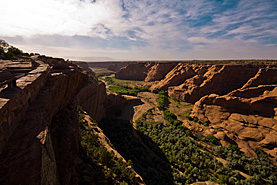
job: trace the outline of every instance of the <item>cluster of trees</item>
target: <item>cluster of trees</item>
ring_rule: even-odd
[[[161,110],[163,110],[163,114],[164,114],[163,118],[168,121],[169,124],[174,126],[176,127],[185,133],[189,136],[192,136],[192,132],[185,126],[183,126],[181,121],[178,120],[176,115],[168,110],[167,110],[170,103],[169,98],[166,92],[162,91],[160,91],[158,97],[157,101],[158,107]],[[142,119],[147,120],[145,119],[147,118],[142,116],[141,120]],[[147,112],[152,113],[152,112],[147,111]],[[176,99],[173,100],[176,101]]]
[[[0,47],[0,58],[5,59],[12,59],[17,56],[26,55],[30,56],[28,55],[30,54],[25,54],[20,50],[17,48],[11,46],[11,47],[8,48],[6,52],[5,49],[2,47]]]
[[[148,92],[149,90],[149,88],[145,87],[139,87],[137,86],[133,87],[126,85],[116,84],[114,79],[110,77],[106,77],[104,80],[109,84],[107,85],[112,85],[108,87],[108,91],[109,90],[116,93],[123,95],[129,95],[136,96],[138,92]]]
[[[210,124],[210,123],[208,120],[207,122],[203,122],[197,118],[198,117],[193,118],[190,116],[188,116],[187,119],[196,123],[198,123],[205,126],[209,126]]]
[[[22,56],[27,56],[27,57],[35,55],[33,53],[29,54],[30,53],[24,53],[19,49],[15,47],[11,46],[3,40],[0,40],[0,59],[14,59],[15,57]]]
[[[105,77],[104,79],[105,83],[106,81],[108,85],[110,85],[114,84],[114,78],[110,77]]]
[[[80,153],[80,157],[94,169],[89,175],[88,173],[89,169],[84,169],[79,172],[79,179],[80,183],[78,184],[86,183],[84,177],[86,176],[92,178],[93,184],[97,182],[97,184],[101,184],[103,182],[103,178],[110,184],[135,184],[133,185],[139,184],[139,179],[135,175],[135,174],[128,166],[132,165],[132,161],[128,161],[128,163],[123,162],[122,158],[117,158],[113,152],[109,152],[103,145],[99,140],[98,135],[94,134],[92,128],[88,124],[86,120],[84,120],[84,115],[79,108],[79,131]]]
[[[215,181],[221,184],[277,184],[277,167],[273,164],[268,155],[261,150],[256,151],[258,157],[254,158],[248,158],[240,151],[237,145],[230,145],[228,148],[221,146],[219,141],[212,135],[206,137],[202,136],[193,136],[190,130],[186,127],[181,125],[181,122],[177,120],[177,116],[173,113],[166,109],[169,107],[164,104],[168,98],[166,92],[160,91],[158,100],[157,100],[159,108],[164,111],[164,119],[168,121],[169,125],[162,123],[149,122],[143,116],[137,123],[137,129],[141,131],[141,138],[151,138],[146,141],[152,140],[163,152],[174,168],[173,172],[173,176],[175,184],[185,184],[208,179],[212,181]],[[204,142],[210,143],[213,152],[192,140],[186,136],[191,136],[193,139]],[[199,119],[188,116],[189,120],[206,126],[210,126],[210,122],[202,122]],[[226,160],[228,164],[224,165],[214,158],[215,155]],[[196,176],[196,174],[192,174],[188,175],[187,173],[192,173],[189,169],[194,168],[198,175],[196,179],[191,179],[191,176]],[[245,172],[245,173],[250,175],[249,180],[240,175],[239,171]],[[176,146],[181,140],[184,144],[182,147]],[[202,153],[198,151],[202,147]],[[186,164],[186,166],[182,166],[182,162]],[[186,153],[182,153],[184,148]],[[202,161],[199,163],[193,161],[195,161]],[[144,134],[148,137],[143,137]],[[187,152],[191,150],[191,153]],[[185,172],[183,174],[179,172]]]
[[[226,160],[227,160],[226,166],[232,169],[236,169],[246,173],[252,176],[252,180],[254,179],[261,184],[277,184],[277,168],[272,162],[269,158],[270,156],[266,153],[260,149],[257,149],[253,150],[257,153],[257,157],[246,157],[239,149],[237,145],[231,145],[227,148],[223,146],[216,146],[212,148],[215,154]]]
[[[104,77],[102,76],[107,76],[112,74],[114,73],[98,73],[94,76],[97,78]],[[109,78],[111,78],[110,76]]]
[[[174,184],[188,184],[199,181],[204,181],[208,180],[216,182],[220,184],[276,184],[276,168],[268,158],[268,155],[259,150],[258,157],[254,158],[248,158],[242,153],[236,145],[232,145],[228,148],[221,146],[213,146],[213,153],[206,151],[204,147],[190,138],[183,132],[179,128],[172,125],[167,126],[162,123],[152,122],[148,122],[144,120],[139,120],[137,123],[137,128],[141,133],[141,137],[145,143],[147,143],[151,148],[156,145],[165,155],[173,169],[173,174]],[[220,156],[228,161],[226,165],[224,165],[215,158],[214,155]],[[248,180],[240,175],[239,171],[243,171],[251,176]],[[205,138],[210,142],[215,142],[213,137],[209,137]],[[155,144],[148,144],[152,141]]]
[[[127,160],[132,160],[134,170],[141,175],[144,181],[148,185],[157,185],[155,184],[171,185],[173,184],[172,169],[170,165],[162,151],[158,148],[154,142],[151,142],[151,138],[148,143],[151,147],[147,148],[141,144],[140,139],[135,136],[133,130],[132,124],[128,120],[112,119],[103,119],[98,125],[109,138],[112,144],[117,151]],[[154,153],[150,151],[154,151]]]
[[[164,110],[168,107],[169,103],[168,96],[166,92],[162,91],[160,91],[158,95],[158,97],[157,101],[158,107],[160,110]]]
[[[167,124],[151,121],[147,121],[146,117],[153,113],[153,109],[146,112],[136,123],[137,128],[140,138],[134,135],[132,124],[128,120],[110,119],[105,119],[100,122],[99,125],[110,140],[115,149],[127,160],[132,161],[133,167],[143,178],[146,184],[189,184],[200,181],[213,181],[222,184],[238,185],[263,184],[276,184],[277,180],[276,176],[277,172],[276,168],[268,158],[267,154],[260,150],[256,150],[258,157],[252,158],[246,157],[239,149],[237,145],[231,145],[227,148],[220,145],[214,136],[203,137],[199,140],[215,144],[207,148],[198,141],[193,140],[198,138],[193,136],[193,138],[186,133],[187,130],[173,124]],[[220,157],[228,161],[225,165],[218,161],[215,156]],[[242,176],[239,171],[245,172],[250,175],[249,180]],[[168,117],[175,118],[171,113]]]
[[[142,137],[144,142],[151,146],[148,142],[152,140],[162,151],[170,163],[173,169],[173,174],[174,184],[188,184],[199,181],[205,181],[209,180],[216,181],[216,176],[220,175],[213,172],[218,168],[223,166],[222,164],[208,154],[204,153],[199,150],[199,145],[189,138],[187,137],[186,133],[182,131],[176,127],[172,125],[166,126],[162,123],[154,122],[147,122],[140,119],[137,123],[137,128],[141,133],[141,135],[145,135],[146,137]],[[144,139],[148,137],[150,139]]]

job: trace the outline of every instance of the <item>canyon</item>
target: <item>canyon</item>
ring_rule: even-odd
[[[126,164],[131,159],[137,162],[124,168],[132,170],[139,184],[156,184],[152,179],[169,184],[173,184],[173,180],[176,176],[185,174],[172,164],[173,157],[169,160],[150,136],[143,135],[142,131],[147,129],[138,126],[143,119],[152,121],[154,125],[165,121],[163,131],[171,127],[166,125],[165,112],[158,108],[158,92],[167,92],[170,103],[168,110],[174,112],[182,127],[188,129],[186,139],[193,139],[192,143],[201,148],[198,153],[206,151],[214,155],[208,148],[214,146],[197,139],[198,136],[206,137],[213,136],[224,146],[236,145],[240,151],[249,157],[257,157],[256,148],[261,149],[268,154],[270,159],[276,166],[277,150],[277,66],[276,61],[177,61],[143,62],[99,62],[92,63],[69,61],[59,58],[55,58],[39,55],[18,57],[8,60],[0,60],[0,173],[0,184],[82,184],[108,184],[106,177],[96,176],[98,167],[94,166],[87,156],[80,156],[84,149],[80,140],[80,117],[78,107],[82,109],[84,116],[83,121],[89,124],[84,128],[99,136],[99,141],[118,158],[122,159]],[[114,92],[109,88],[114,85],[120,88],[135,89],[135,95],[129,96]],[[113,72],[107,76],[96,78],[92,68],[104,68]],[[203,182],[188,180],[186,184],[216,184],[203,176]],[[155,178],[150,179],[146,169],[157,174]],[[142,157],[139,162],[133,156],[141,153]],[[238,171],[246,180],[250,178],[242,171]],[[152,165],[158,163],[157,167],[141,167],[147,164]],[[215,156],[221,163],[226,163],[225,159]],[[149,155],[154,160],[153,164],[146,160]],[[221,184],[226,181],[217,178],[217,182]],[[115,177],[113,183],[119,184]],[[123,145],[120,140],[125,140]],[[131,153],[127,150],[138,152]],[[186,171],[191,168],[187,166]]]
[[[114,76],[119,79],[127,79],[149,81],[154,81],[154,84],[149,87],[152,92],[167,91],[169,96],[173,98],[194,104],[190,117],[196,119],[203,123],[210,123],[208,127],[195,128],[195,132],[200,132],[204,135],[214,135],[225,146],[236,143],[243,152],[248,156],[257,156],[252,149],[261,148],[272,156],[277,157],[277,125],[277,64],[270,61],[253,61],[243,62],[227,61],[223,62],[209,61],[188,61],[179,63],[169,62],[140,62],[135,64],[131,64],[119,70]],[[185,119],[185,125],[190,128],[190,123]]]
[[[88,111],[91,116],[96,120],[100,120],[108,114],[111,109],[124,103],[124,99],[120,96],[114,94],[108,95],[106,92],[105,85],[92,76],[82,71],[82,68],[74,64],[64,61],[64,59],[41,56],[34,56],[30,58],[22,58],[15,62],[14,60],[0,60],[2,67],[0,72],[2,79],[2,84],[0,96],[1,107],[0,112],[1,117],[0,122],[0,152],[1,156],[0,165],[0,184],[7,184],[78,184],[76,168],[79,159],[78,126],[77,105],[82,105],[83,109]],[[5,84],[12,80],[16,83],[14,87],[9,87]],[[19,78],[15,78],[15,74],[21,74]]]

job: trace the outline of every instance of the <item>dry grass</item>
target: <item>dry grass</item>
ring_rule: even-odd
[[[177,115],[178,119],[179,120],[183,122],[186,120],[187,120],[187,118],[190,114],[192,107],[193,109],[193,104],[185,102],[180,101],[176,101],[170,98],[169,101],[170,101],[169,110],[171,112],[172,112]]]

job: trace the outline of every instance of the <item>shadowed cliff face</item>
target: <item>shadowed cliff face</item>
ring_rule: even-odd
[[[125,99],[119,95],[111,94],[107,94],[105,84],[97,80],[88,69],[85,74],[79,66],[66,62],[62,59],[42,56],[36,56],[29,60],[37,64],[34,69],[28,70],[24,77],[20,78],[16,81],[17,86],[13,88],[9,88],[1,87],[0,98],[1,102],[0,119],[0,184],[21,184],[25,185],[50,184],[78,184],[78,175],[76,171],[76,167],[80,162],[78,137],[79,131],[76,107],[80,105],[90,114],[92,119],[99,121],[104,117],[112,114],[115,107],[119,107],[125,103]],[[20,66],[20,62],[11,64]],[[88,66],[82,64],[84,69]]]
[[[61,135],[70,135],[66,130],[69,128],[63,128],[64,124],[58,125],[55,119],[59,118],[59,114],[65,113],[74,115],[74,98],[83,86],[88,82],[88,76],[81,72],[77,66],[65,63],[64,60],[45,57],[40,58],[34,58],[34,60],[41,61],[48,65],[51,69],[46,77],[46,80],[41,82],[42,86],[25,86],[28,87],[39,88],[37,93],[29,88],[20,89],[19,92],[28,90],[28,94],[33,100],[21,102],[28,104],[26,112],[20,119],[15,122],[11,121],[11,123],[17,123],[12,125],[13,129],[11,135],[8,139],[0,157],[0,184],[59,184],[65,182],[69,182],[74,184],[74,172],[73,167],[76,154],[67,152],[73,148],[77,153],[79,148],[76,148],[76,135],[72,138],[68,136],[67,141],[60,138]],[[70,120],[72,122],[65,126],[76,127],[77,122],[74,123],[74,119]],[[64,158],[66,156],[71,159],[65,166]],[[16,97],[12,96],[7,103],[7,106]],[[60,130],[65,131],[60,135],[58,134]],[[62,145],[64,150],[59,150]],[[22,85],[26,82],[21,81]],[[72,128],[72,132],[76,134]],[[37,80],[43,80],[43,78]],[[56,118],[52,121],[55,116]]]
[[[134,64],[119,71],[118,73],[121,78],[131,73],[133,74],[133,79],[141,79],[146,81],[159,80],[149,89],[153,92],[157,92],[161,90],[168,91],[169,96],[195,104],[190,117],[197,118],[203,122],[211,122],[210,127],[206,127],[203,132],[204,135],[213,135],[222,141],[220,142],[226,146],[233,143],[237,143],[241,150],[250,156],[255,156],[253,149],[257,147],[262,148],[273,156],[277,157],[277,140],[277,94],[276,90],[277,80],[277,65],[273,63],[263,64],[265,63],[234,64],[196,63],[183,62],[176,64],[173,68],[169,67],[165,71],[164,67],[160,69],[156,68],[157,63],[150,68],[144,67],[142,72],[143,76],[135,77],[138,72],[132,73],[131,70],[142,68],[143,64]],[[165,72],[162,78],[149,78],[155,74],[161,69]]]
[[[77,102],[91,117],[93,119],[98,122],[102,120],[104,117],[108,116],[108,117],[114,114],[114,110],[117,109],[126,103],[126,101],[122,96],[115,94],[107,94],[106,91],[106,87],[104,83],[102,82],[98,82],[96,78],[94,81],[95,82],[91,82],[86,85],[79,93],[77,97]]]
[[[115,75],[115,77],[119,79],[134,80],[144,80],[147,76],[148,72],[153,65],[155,63],[136,63],[134,64],[130,64],[127,66],[120,69]]]

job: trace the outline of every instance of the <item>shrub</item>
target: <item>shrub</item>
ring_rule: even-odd
[[[177,126],[181,125],[181,122],[177,120],[177,116],[173,113],[167,110],[165,110],[164,113],[164,117],[163,118],[169,122],[171,124],[175,126]]]
[[[92,166],[94,173],[90,173],[86,172],[86,168],[81,168],[78,172],[79,184],[102,184],[101,181],[103,181],[103,174],[105,179],[110,183],[107,184],[127,184],[135,184],[135,185],[139,184],[134,172],[128,167],[133,163],[130,159],[128,162],[129,163],[123,162],[122,158],[117,158],[113,152],[109,152],[103,144],[99,140],[98,135],[94,134],[92,128],[88,125],[87,121],[83,119],[85,117],[81,108],[82,107],[78,107],[77,109],[79,113],[79,135],[80,151],[79,149],[80,154],[80,158]],[[89,183],[84,181],[85,177],[90,177],[86,179],[90,179],[92,176],[94,181]]]
[[[207,136],[205,140],[208,142],[212,143],[213,144],[218,145],[219,143],[218,139],[213,136],[214,135],[210,135],[208,136]]]
[[[4,54],[4,48],[2,47],[0,47],[0,55],[3,54]]]
[[[161,110],[165,110],[166,106],[167,108],[169,104],[167,93],[163,92],[165,91],[160,91],[158,97],[157,104],[158,102],[158,108]]]
[[[114,83],[113,79],[110,77],[105,77],[104,81],[107,82],[108,85],[110,85]]]
[[[9,47],[7,53],[7,55],[11,57],[18,56],[23,54],[23,52],[17,48],[16,48],[12,46],[13,47]]]
[[[177,118],[177,116],[173,113],[167,110],[165,110],[164,113],[164,119],[169,120],[167,121],[172,120],[176,120]]]
[[[97,78],[110,75],[114,73],[98,73],[94,76]]]
[[[238,146],[236,145],[234,145],[230,144],[228,148],[229,150],[234,151],[240,151]]]

